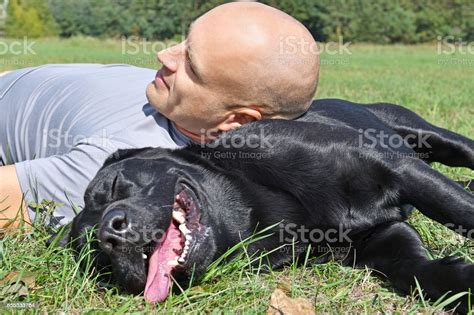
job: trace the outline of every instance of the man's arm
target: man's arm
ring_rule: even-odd
[[[23,196],[17,176],[15,166],[13,165],[0,167],[0,229],[11,228],[17,227],[22,220],[30,224],[30,221],[27,209],[23,201]]]
[[[0,167],[0,231],[7,228],[14,228],[18,226],[22,219],[27,223],[31,223],[26,206],[23,201],[23,196],[17,176],[15,166],[13,165]],[[0,77],[5,75],[12,71],[8,71],[0,73]]]

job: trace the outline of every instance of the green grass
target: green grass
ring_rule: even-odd
[[[246,256],[230,267],[217,267],[210,271],[209,279],[180,295],[176,295],[152,309],[140,296],[119,295],[114,289],[98,290],[93,279],[80,273],[69,249],[46,249],[47,233],[40,227],[27,234],[9,235],[0,241],[0,279],[10,272],[28,271],[34,275],[35,283],[29,286],[26,297],[20,298],[17,292],[0,280],[0,310],[3,303],[21,300],[36,303],[35,311],[49,311],[82,312],[94,310],[106,310],[120,313],[137,311],[196,312],[266,312],[271,292],[277,287],[283,287],[294,297],[304,297],[314,302],[318,312],[340,313],[345,312],[364,313],[385,312],[431,312],[437,310],[433,305],[424,303],[414,297],[402,297],[393,292],[390,287],[373,277],[368,270],[354,270],[342,267],[338,264],[312,265],[309,261],[305,267],[289,266],[285,269],[264,274],[247,266]],[[352,54],[330,56],[323,53],[320,82],[316,98],[332,97],[364,102],[386,101],[401,104],[414,110],[433,123],[474,138],[474,82],[474,55],[437,55],[437,46],[384,46],[361,45],[349,47]],[[74,38],[69,40],[45,39],[37,41],[34,46],[35,55],[0,55],[0,71],[49,63],[82,62],[117,63],[129,63],[144,67],[157,68],[154,55],[142,53],[137,55],[122,54],[122,42],[114,40],[98,40],[86,38]],[[450,254],[462,255],[469,261],[473,262],[472,242],[461,238],[417,213],[409,220],[418,230],[435,258]],[[460,168],[448,168],[441,165],[434,165],[438,170],[457,180],[466,180],[474,178],[473,171]]]

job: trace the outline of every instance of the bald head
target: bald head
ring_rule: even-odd
[[[298,21],[284,12],[260,3],[250,2],[235,2],[219,6],[208,12],[194,22],[188,39],[191,47],[200,52],[205,51],[199,59],[203,65],[207,65],[204,73],[208,79],[228,95],[230,105],[252,105],[260,107],[264,116],[270,117],[293,118],[302,114],[309,106],[316,89],[319,69],[319,55],[315,41],[307,29]]]
[[[155,78],[147,87],[147,96],[150,103],[162,114],[175,123],[178,128],[188,136],[199,141],[203,130],[216,130],[216,134],[238,127],[247,122],[267,118],[282,118],[291,119],[304,113],[309,106],[316,89],[319,67],[319,56],[315,41],[303,25],[290,16],[276,9],[259,3],[247,2],[236,2],[219,6],[201,16],[192,24],[187,38],[179,44],[158,52],[157,57],[162,65]]]

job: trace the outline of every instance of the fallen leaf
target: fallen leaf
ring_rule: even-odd
[[[23,272],[21,276],[21,277],[20,281],[24,283],[27,287],[31,288],[35,286],[36,282],[36,274],[32,272]]]
[[[8,300],[15,299],[19,297],[24,297],[28,295],[28,289],[34,288],[35,284],[36,274],[32,272],[17,272],[13,271],[9,272],[0,279],[0,287],[2,287],[0,291],[0,298],[4,300]]]
[[[18,274],[17,272],[11,271],[13,272],[9,272],[0,279],[0,286],[3,286],[11,282],[11,280],[17,276]]]
[[[20,282],[16,282],[5,286],[0,290],[0,299],[5,301],[14,300],[20,297],[23,297],[28,295],[28,289],[24,284]]]
[[[18,282],[23,282],[26,286],[31,287],[35,286],[36,273],[26,271],[18,273],[20,272],[11,271],[6,274],[1,280],[0,278],[0,286],[2,286]]]
[[[267,313],[269,315],[314,315],[315,313],[314,309],[314,305],[309,300],[302,298],[291,298],[286,295],[283,290],[278,288],[271,294],[270,302]]]

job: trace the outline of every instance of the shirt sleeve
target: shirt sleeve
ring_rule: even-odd
[[[55,227],[69,223],[74,217],[78,211],[82,210],[84,203],[83,196],[88,185],[103,164],[106,158],[118,149],[131,148],[129,144],[118,141],[101,138],[88,138],[78,143],[66,154],[53,156],[20,162],[15,164],[17,174],[21,188],[25,196],[25,201],[28,205],[30,218],[33,223],[39,220],[45,224]],[[31,201],[37,204],[45,200],[53,201],[62,205],[57,206],[52,214],[46,209],[40,209],[31,205]]]

